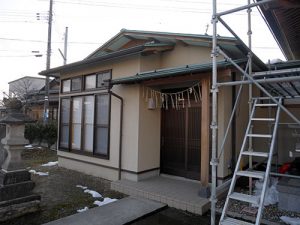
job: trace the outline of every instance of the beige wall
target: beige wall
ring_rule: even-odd
[[[244,84],[242,91],[240,98],[240,99],[236,112],[236,125],[235,150],[235,162],[237,161],[240,151],[245,134],[248,122],[248,106],[249,108],[248,101],[248,86]],[[235,91],[236,89],[236,96],[237,96],[239,88],[239,86],[236,86]],[[246,161],[241,163],[243,166]]]
[[[108,164],[107,161],[102,160],[98,158],[85,156],[61,151],[58,151],[58,160],[59,166],[69,169],[81,172],[86,174],[104,178],[104,179],[113,180],[117,180],[118,178],[118,170],[116,169],[108,168],[102,165]]]
[[[138,132],[139,127],[138,123],[139,119],[139,107],[138,103],[139,99],[139,85],[132,85],[128,86],[115,86],[112,91],[122,97],[124,102],[123,108],[124,106],[123,113],[123,120],[122,153],[122,169],[133,171],[137,171],[138,167],[138,144],[139,130]],[[113,112],[117,109],[112,106],[111,111]],[[111,149],[111,151],[116,151],[116,149]]]
[[[162,53],[160,66],[162,67],[160,68],[176,67],[183,66],[189,64],[193,64],[206,63],[211,62],[211,58],[210,56],[211,52],[211,48],[207,47],[201,47],[191,46],[185,45],[181,43],[177,43],[177,44],[173,51],[167,51],[163,53]]]
[[[219,88],[218,99],[218,157],[221,150],[222,141],[226,131],[227,126],[230,116],[232,109],[232,87],[221,87]],[[231,128],[230,130],[224,146],[224,151],[220,158],[217,174],[218,174],[218,178],[223,178],[230,174],[232,172],[228,169],[228,165],[230,165],[231,157],[232,153],[231,136]],[[218,81],[220,82],[231,81],[231,71],[228,70],[222,77],[219,77]]]
[[[161,53],[156,53],[158,54],[155,54],[147,56],[141,56],[140,59],[140,72],[150,71],[161,68],[161,62],[162,58]]]
[[[148,104],[142,95],[142,90],[140,93],[139,110],[140,114],[139,121],[139,137],[138,142],[139,140],[138,151],[138,171],[142,171],[160,167],[160,141],[161,135],[160,137],[161,125],[161,111],[159,108],[152,110],[148,110]]]

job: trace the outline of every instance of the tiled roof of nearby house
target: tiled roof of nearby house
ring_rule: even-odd
[[[285,55],[287,59],[291,60],[295,60],[300,59],[300,40],[299,36],[300,30],[300,2],[297,0],[287,0],[283,1],[274,1],[270,3],[266,6],[261,6],[260,8],[263,15],[266,21],[266,22],[274,36],[278,44],[281,48]],[[258,0],[256,1],[262,1]]]
[[[198,64],[188,65],[180,67],[172,68],[161,69],[153,71],[150,71],[139,73],[135,75],[127,77],[115,79],[111,82],[113,85],[118,84],[129,84],[136,83],[149,80],[161,78],[171,77],[189,73],[192,75],[196,73],[202,72],[211,71],[212,67],[212,63],[205,63],[203,64]],[[232,65],[231,63],[225,60],[223,60],[218,62],[218,68],[224,68]],[[234,61],[238,64],[239,64],[247,62],[247,59],[240,59]]]
[[[26,76],[24,76],[22,77],[12,81],[8,82],[8,84],[16,82],[20,80],[28,79],[35,80],[45,80],[45,78],[41,77]]]

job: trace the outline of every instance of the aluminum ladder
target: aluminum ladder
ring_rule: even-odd
[[[249,121],[238,159],[226,200],[224,206],[220,220],[219,225],[259,225],[261,219],[264,206],[264,200],[267,187],[268,186],[269,176],[274,149],[278,125],[280,112],[280,108],[277,104],[269,103],[262,103],[267,98],[255,98],[250,116]],[[227,215],[229,204],[231,200],[236,200],[249,203],[258,205],[258,210],[255,223],[246,222],[241,220],[235,219]],[[234,191],[237,178],[243,176],[241,177],[257,178],[263,180],[263,185],[261,195],[259,196],[250,195],[237,192]],[[267,158],[267,164],[266,171],[264,172],[252,170],[240,170],[242,158],[252,156],[258,157]],[[266,139],[270,140],[269,151],[267,152],[260,152],[253,150],[249,151],[246,147],[249,137],[255,138]],[[255,123],[260,121],[274,122],[272,134],[255,134],[251,133],[251,128]],[[262,107],[266,108],[270,107],[275,108],[276,112],[275,114],[275,118],[255,118],[255,113],[256,109]],[[279,102],[281,103],[283,99],[279,98]]]

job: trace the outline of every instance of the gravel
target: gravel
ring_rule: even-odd
[[[283,210],[278,209],[278,204],[273,204],[275,205],[271,205],[265,206],[262,219],[266,220],[266,221],[270,222],[269,224],[275,223],[279,223],[281,222],[280,217],[283,216],[296,217],[300,217],[300,213]],[[239,216],[242,217],[246,216],[255,218],[255,215],[244,212],[243,210],[245,207],[249,207],[249,203],[240,202],[242,201],[230,200],[231,204],[229,206],[229,212]],[[218,212],[222,212],[223,207],[225,202],[225,198],[220,199],[217,203],[216,207]],[[243,193],[247,193],[247,191],[243,190],[238,190]]]

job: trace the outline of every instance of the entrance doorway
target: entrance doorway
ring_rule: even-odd
[[[189,108],[185,102],[186,107],[177,109],[170,107],[167,109],[162,109],[161,134],[162,134],[161,141],[161,172],[164,173],[183,177],[196,180],[200,180],[201,140],[201,102],[190,101],[190,106]]]

